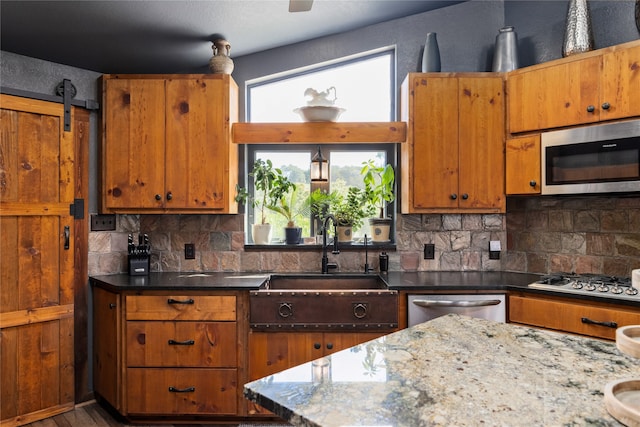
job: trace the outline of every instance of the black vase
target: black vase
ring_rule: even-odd
[[[302,228],[300,227],[285,227],[285,243],[291,245],[300,243],[301,237]]]
[[[422,72],[440,72],[441,70],[440,54],[437,39],[436,33],[427,33],[427,35],[423,52],[422,65]]]

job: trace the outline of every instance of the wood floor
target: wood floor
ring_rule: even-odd
[[[23,427],[170,427],[175,426],[172,424],[129,424],[115,419],[111,414],[95,401],[77,405],[74,410],[49,418],[26,425]],[[285,427],[289,424],[265,423],[254,423],[230,424],[226,424],[179,424],[174,427],[270,427]]]

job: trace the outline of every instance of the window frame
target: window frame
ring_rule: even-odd
[[[387,217],[392,219],[391,238],[390,244],[395,245],[395,231],[397,215],[396,203],[399,199],[398,191],[399,185],[399,179],[397,171],[398,157],[397,147],[395,143],[357,144],[323,143],[321,145],[324,155],[328,157],[330,163],[330,151],[385,151],[387,162],[391,164],[396,172],[395,188],[394,192],[396,196],[395,200],[387,205],[386,209]],[[292,150],[292,146],[287,144],[251,144],[246,146],[246,160],[245,164],[252,165],[256,159],[256,153],[260,151],[278,151],[285,152],[288,150]],[[247,205],[245,208],[245,227],[255,223],[256,212],[252,205]],[[308,151],[312,157],[317,150],[319,144],[295,144],[295,151]],[[248,177],[250,170],[246,170],[245,176],[246,188],[250,194],[254,194],[255,189],[253,180]],[[248,234],[244,245],[256,245],[252,242],[248,242]],[[312,226],[309,233],[314,233],[313,222],[311,221]]]

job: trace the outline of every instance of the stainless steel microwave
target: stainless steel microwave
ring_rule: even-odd
[[[640,119],[623,122],[586,126],[578,128],[547,132],[541,135],[542,194],[578,194],[640,191]]]

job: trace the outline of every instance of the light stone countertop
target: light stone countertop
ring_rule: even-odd
[[[455,315],[447,315],[247,384],[244,388],[245,395],[296,426],[391,426],[395,427],[442,426],[621,426],[606,410],[603,397],[604,386],[609,381],[640,376],[640,361],[618,352],[615,343]]]

